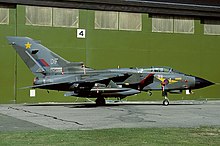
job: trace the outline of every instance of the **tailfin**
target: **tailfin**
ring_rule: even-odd
[[[36,76],[43,75],[47,75],[45,74],[50,73],[51,68],[61,68],[71,63],[58,55],[42,45],[38,42],[30,38],[26,37],[21,37],[9,36],[7,38],[10,44],[15,48],[16,52],[17,52],[28,67]]]

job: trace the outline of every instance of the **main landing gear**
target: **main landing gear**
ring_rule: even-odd
[[[106,101],[105,101],[104,97],[98,97],[95,101],[97,106],[102,106],[106,105]]]

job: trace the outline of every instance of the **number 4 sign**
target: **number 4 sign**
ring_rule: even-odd
[[[85,29],[77,29],[77,38],[85,38],[86,34],[86,33]]]

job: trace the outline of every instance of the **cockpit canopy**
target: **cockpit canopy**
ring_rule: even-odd
[[[146,72],[164,72],[171,73],[175,73],[184,74],[180,72],[169,67],[157,67],[151,66],[153,67],[140,68],[141,71]]]

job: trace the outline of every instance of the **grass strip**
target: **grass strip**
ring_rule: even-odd
[[[135,128],[115,129],[93,130],[75,130],[77,131],[69,130],[61,131],[51,130],[19,132],[20,131],[14,132],[0,132],[0,145],[8,146],[15,145],[23,145],[21,146],[30,145],[44,145],[48,146],[73,145],[104,145],[102,146],[109,145],[132,145],[130,146],[137,145],[216,145],[220,145],[220,127],[201,127],[199,128],[139,128]]]

